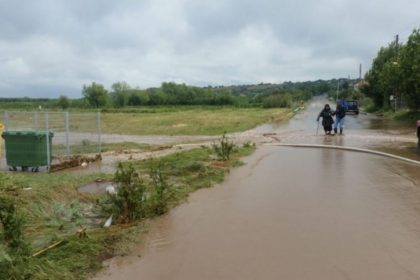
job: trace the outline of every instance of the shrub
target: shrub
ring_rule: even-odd
[[[216,154],[219,159],[225,161],[229,160],[231,155],[234,151],[236,147],[236,145],[231,141],[229,141],[228,136],[227,138],[226,133],[224,133],[219,141],[219,143],[213,143],[212,147]]]
[[[31,274],[29,271],[30,253],[30,248],[24,239],[22,230],[23,224],[23,217],[17,212],[15,199],[4,197],[0,197],[0,223],[2,228],[2,232],[0,236],[0,240],[4,245],[0,245],[0,267],[1,275],[5,279],[29,279]]]
[[[157,167],[152,167],[150,171],[150,176],[152,180],[152,184],[153,188],[150,197],[149,205],[151,213],[155,215],[161,215],[167,212],[168,208],[167,204],[170,197],[169,185],[167,181],[162,172],[161,164],[158,164]]]
[[[104,211],[115,216],[120,223],[128,223],[140,219],[145,216],[145,184],[131,164],[126,168],[119,162],[118,168],[115,174],[114,181],[117,185],[117,190],[116,194],[112,194],[108,193],[106,200],[101,203]]]

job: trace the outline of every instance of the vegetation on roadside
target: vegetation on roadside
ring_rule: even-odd
[[[162,158],[122,163],[113,177],[105,174],[78,174],[54,173],[50,174],[0,173],[0,235],[0,267],[2,271],[0,279],[57,279],[84,279],[91,273],[100,269],[103,260],[117,254],[125,252],[118,248],[126,248],[145,231],[144,223],[145,219],[160,215],[185,200],[190,192],[222,181],[229,169],[240,164],[240,157],[250,154],[255,148],[253,144],[247,143],[242,147],[235,149],[226,161],[219,160],[211,148],[204,147],[184,152],[179,152]],[[113,180],[118,187],[115,194],[93,194],[79,193],[77,188],[95,180],[100,181]],[[101,227],[110,214],[113,214],[115,225],[105,229]],[[58,244],[45,251],[41,250],[52,244]],[[16,250],[16,244],[20,244],[21,250]]]
[[[229,160],[231,155],[234,151],[236,148],[236,146],[234,142],[229,140],[225,133],[224,133],[219,141],[219,143],[213,143],[212,147],[217,156],[219,160],[225,161]]]
[[[363,89],[364,93],[372,99],[376,110],[381,110],[383,111],[408,108],[411,111],[420,111],[420,29],[414,29],[406,44],[401,44],[397,41],[392,42],[386,47],[382,47],[373,61],[371,68],[365,77],[365,83]]]
[[[99,268],[100,264],[95,259],[91,259],[92,255],[99,255],[103,249],[102,243],[105,237],[97,237],[93,231],[86,239],[78,238],[76,232],[83,227],[90,229],[95,229],[95,224],[100,217],[92,216],[95,206],[95,199],[86,195],[81,195],[77,192],[76,187],[92,181],[99,177],[107,178],[107,175],[88,175],[56,173],[56,174],[0,173],[0,206],[2,215],[9,218],[5,219],[11,221],[0,225],[0,264],[1,270],[0,279],[81,279],[86,276],[88,271],[94,267]],[[64,241],[56,250],[52,250],[35,257],[31,255],[57,241]],[[19,240],[16,244],[20,244],[17,249],[7,244],[12,244],[7,236],[7,232],[13,232],[13,236]]]

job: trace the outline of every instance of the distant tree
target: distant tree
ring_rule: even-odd
[[[389,106],[389,99],[390,95],[395,94],[400,84],[400,75],[398,67],[396,67],[398,59],[398,49],[395,43],[391,43],[386,47],[382,47],[378,53],[377,57],[373,61],[372,67],[366,75],[365,79],[369,85],[364,88],[365,94],[373,99],[375,106],[379,108],[385,108]]]
[[[114,93],[115,92],[122,92],[127,91],[131,89],[130,85],[126,82],[124,81],[120,81],[122,82],[118,82],[114,83],[111,87]]]
[[[92,84],[88,86],[84,85],[83,88],[82,93],[84,97],[92,107],[98,108],[103,106],[106,105],[108,94],[107,90],[105,89],[103,85],[93,82]]]
[[[128,105],[130,86],[124,81],[121,82],[117,82],[115,83],[111,86],[112,90],[111,95],[112,102],[115,107],[122,107]]]
[[[265,109],[266,108],[290,108],[292,104],[292,100],[290,95],[286,94],[281,94],[283,95],[271,95],[264,98],[263,97],[262,104]]]
[[[68,97],[63,95],[60,95],[57,102],[57,105],[63,109],[64,110],[70,107],[70,101]]]
[[[132,106],[147,105],[148,105],[150,98],[149,100],[149,96],[146,90],[136,89],[132,89],[131,91],[130,89],[128,100],[128,105]]]
[[[411,109],[416,110],[420,110],[420,29],[415,29],[410,36],[406,45],[402,48],[401,53],[401,57],[400,61],[398,65],[401,70],[402,78],[403,76],[402,84],[402,88],[404,96],[407,102],[407,106]]]
[[[167,104],[168,98],[167,94],[166,94],[159,88],[151,88],[147,90],[149,98],[149,105],[163,105]]]
[[[215,89],[214,95],[214,99],[212,104],[217,105],[233,105],[234,103],[234,99],[230,89],[223,87],[216,90]]]

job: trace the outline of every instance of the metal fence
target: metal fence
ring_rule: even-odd
[[[50,147],[49,141],[46,141],[46,149],[47,153],[51,153],[51,161],[48,155],[48,167],[64,158],[68,158],[75,155],[86,154],[97,154],[101,153],[101,117],[100,112],[92,113],[50,112],[34,111],[36,112],[14,111],[5,111],[0,113],[0,122],[5,126],[3,130],[8,132],[17,131],[28,131],[45,132],[45,136],[50,132],[54,133]],[[2,167],[6,165],[5,160],[6,148],[3,142],[2,146]]]

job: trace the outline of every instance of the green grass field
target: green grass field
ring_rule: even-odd
[[[245,131],[265,122],[286,120],[292,116],[292,109],[274,109],[253,108],[222,107],[196,106],[179,106],[177,107],[150,107],[126,109],[119,111],[115,109],[109,110],[105,110],[101,115],[101,127],[102,133],[111,133],[134,135],[219,135],[226,133]],[[31,112],[18,111],[9,113],[9,130],[32,129],[36,127],[41,130],[46,128],[45,123],[45,112]],[[70,125],[70,130],[74,132],[97,132],[96,115],[95,111],[73,111],[69,113]],[[55,112],[49,113],[49,129],[55,132],[61,132],[65,131],[65,121],[64,112]]]
[[[104,133],[112,133],[142,135],[219,135],[225,133],[238,132],[250,129],[260,124],[271,121],[281,121],[291,117],[291,109],[285,109],[240,108],[227,107],[223,108],[207,108],[191,107],[193,108],[178,110],[163,110],[154,112],[140,113],[102,113],[102,129]]]

